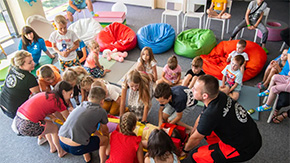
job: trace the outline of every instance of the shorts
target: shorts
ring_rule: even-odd
[[[61,67],[61,70],[63,71],[66,69],[64,68],[76,66],[81,66],[81,65],[78,58],[75,59],[70,61],[64,61],[60,59],[59,59]]]
[[[60,145],[65,151],[74,155],[83,155],[83,154],[92,152],[99,149],[100,140],[98,136],[91,136],[89,142],[89,144],[88,145],[74,146],[70,146],[64,143],[60,140]]]
[[[239,85],[231,92],[240,92],[241,90],[241,84],[237,84]],[[225,85],[231,87],[229,84],[230,83],[225,82]]]
[[[168,119],[170,121],[171,121],[176,118],[177,114],[176,116],[176,111],[171,105],[167,103],[164,108],[163,111],[163,113],[170,115]]]
[[[83,2],[79,4],[75,4],[74,2],[74,5],[79,9],[83,9],[87,6],[86,1],[87,0],[83,0]],[[73,14],[77,11],[70,6],[68,6],[67,11],[72,13]]]
[[[218,14],[220,14],[222,11],[223,10],[213,10]]]
[[[16,115],[16,127],[20,134],[24,136],[38,136],[42,134],[45,129],[45,121],[39,122],[40,123],[35,123],[29,120],[21,118],[19,115]]]
[[[95,78],[99,78],[103,77],[104,73],[104,69],[103,68],[101,69],[97,67],[94,68],[84,67],[89,74]]]

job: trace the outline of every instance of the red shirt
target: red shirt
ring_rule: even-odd
[[[48,94],[48,99],[46,99],[46,93],[44,92],[34,95],[32,98],[29,99],[18,108],[18,111],[31,121],[35,123],[37,123],[42,120],[44,120],[46,116],[53,113],[57,111],[60,112],[64,111],[67,107],[64,104],[62,99],[60,97],[59,100],[60,104],[58,107],[58,104],[54,94]]]
[[[121,133],[117,131],[113,131],[111,134],[110,143],[110,156],[106,163],[138,163],[137,156],[137,151],[139,147],[139,143],[141,142],[141,137],[139,136],[132,136],[124,135]]]

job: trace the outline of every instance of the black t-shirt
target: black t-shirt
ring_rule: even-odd
[[[34,75],[27,71],[19,69],[15,67],[11,67],[11,68],[8,74],[4,83],[0,97],[0,104],[4,106],[7,110],[15,114],[18,108],[18,107],[22,105],[29,97],[31,93],[29,89],[34,87],[38,85],[38,83]]]
[[[171,87],[172,95],[172,101],[168,103],[177,111],[175,112],[181,112],[186,108],[194,105],[198,102],[194,99],[192,90],[187,87],[183,86],[173,86],[175,87]]]
[[[221,140],[223,143],[230,145],[235,148],[239,151],[245,151],[249,152],[253,151],[253,152],[261,146],[261,136],[258,129],[256,124],[250,116],[248,115],[246,110],[237,102],[232,99],[222,92],[220,92],[217,98],[209,103],[208,107],[204,107],[204,109],[201,114],[199,123],[197,129],[200,134],[205,135],[210,135],[213,130]]]
[[[191,77],[198,76],[206,74],[201,70],[198,74],[194,74],[192,70],[191,68],[190,71],[189,69],[185,75],[186,76],[189,74],[193,76]]]

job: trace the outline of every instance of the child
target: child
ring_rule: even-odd
[[[143,163],[144,161],[143,153],[143,149],[141,141],[141,136],[136,136],[136,135],[133,131],[136,125],[137,119],[137,118],[134,113],[130,112],[126,112],[128,113],[123,114],[120,119],[120,131],[116,131],[116,130],[111,133],[110,140],[110,155],[109,159],[105,162],[110,163],[115,163],[119,162],[120,163],[124,162],[137,163]]]
[[[156,129],[152,131],[149,137],[148,144],[148,152],[145,157],[145,163],[165,162],[178,163],[180,163],[179,159],[177,155],[177,151],[175,146],[172,140],[165,131],[157,129]]]
[[[102,106],[109,114],[114,115],[119,115],[120,111],[120,107],[121,95],[122,90],[120,87],[113,85],[106,81],[101,79],[96,79],[96,80],[92,85],[92,87],[97,86],[99,86],[103,88],[106,92],[106,97],[104,102]]]
[[[156,67],[157,63],[154,57],[152,49],[149,47],[144,47],[141,52],[140,55],[140,59],[139,57],[137,63],[138,61],[137,69],[138,71],[142,71],[146,72],[149,76],[151,80],[151,81],[156,82],[157,78],[157,71]]]
[[[262,22],[261,23],[264,12],[263,12],[267,7],[267,3],[263,0],[254,0],[249,3],[245,16],[245,19],[237,25],[233,31],[232,36],[231,34],[230,40],[234,39],[237,34],[242,28],[246,27],[250,30],[254,30],[258,28],[262,33],[263,34],[262,39],[262,47],[268,54],[268,50],[265,47],[266,41],[267,43],[268,34],[268,30],[265,25]]]
[[[225,12],[227,8],[227,0],[212,0],[209,10],[208,8],[207,11],[208,17],[222,19],[227,19],[231,18],[231,15],[230,14]]]
[[[20,50],[22,49],[27,51],[31,53],[33,58],[34,63],[35,61],[35,66],[39,64],[39,60],[41,56],[41,52],[44,51],[51,59],[55,58],[55,56],[51,54],[50,53],[47,49],[45,43],[44,39],[39,36],[38,35],[32,28],[28,26],[24,26],[22,29],[21,40],[20,39],[18,50]]]
[[[69,30],[67,30],[67,21],[65,17],[61,15],[57,15],[54,20],[55,23],[57,28],[57,31],[52,32],[50,36],[49,40],[52,44],[53,49],[59,54],[59,59],[62,72],[67,67],[77,66],[81,66],[79,60],[77,56],[76,50],[79,46],[79,40],[77,36],[73,31]]]
[[[60,128],[59,133],[58,133],[60,141],[59,141],[61,146],[65,151],[70,153],[74,155],[83,155],[86,162],[91,161],[90,153],[96,150],[99,150],[100,160],[101,163],[105,163],[106,157],[106,149],[108,142],[108,128],[106,125],[108,122],[107,114],[104,109],[102,109],[100,105],[103,103],[105,96],[105,92],[102,88],[98,87],[92,87],[89,93],[88,101],[84,101],[82,104],[72,111],[67,119],[64,123]],[[100,125],[100,129],[102,136],[97,130],[98,125]],[[92,133],[95,136],[91,136]]]
[[[69,5],[67,9],[67,16],[70,22],[73,22],[73,15],[76,11],[80,13],[81,11],[81,9],[85,9],[87,7],[93,17],[94,15],[94,14],[92,2],[91,0],[69,0]]]
[[[88,46],[90,50],[90,52],[88,56],[84,65],[84,67],[90,75],[91,75],[96,78],[100,78],[105,76],[106,73],[112,71],[107,69],[104,70],[103,66],[100,65],[99,60],[99,45],[96,41],[92,40],[89,44]]]
[[[81,64],[84,64],[85,63],[88,52],[87,48],[84,42],[85,41],[80,40],[79,46],[76,51],[77,53],[77,55]]]
[[[129,87],[128,96],[128,107],[130,112],[134,112],[136,115],[138,120],[141,120],[142,122],[146,122],[147,120],[148,113],[151,106],[152,85],[149,83],[151,83],[150,79],[146,73],[140,72],[137,70],[133,70],[128,73],[128,74],[125,78],[125,79],[122,85],[122,89],[120,107],[120,117],[125,111],[125,107],[126,103],[127,91]]]
[[[83,78],[88,75],[86,71],[83,67],[79,66],[72,68],[67,68],[62,75],[62,78],[63,80],[68,82],[73,86],[74,90],[73,97],[75,100],[77,105],[81,104],[80,103],[79,100],[79,96],[80,90],[79,85]],[[70,104],[71,108],[72,106],[71,102],[67,102]]]
[[[62,80],[58,68],[55,66],[50,64],[46,64],[46,65],[41,66],[37,71],[36,73],[38,77],[38,80],[39,86],[42,92],[49,91],[51,91],[51,86],[53,87],[59,82]]]
[[[94,79],[90,76],[85,76],[80,83],[81,93],[81,98],[82,96],[81,102],[89,100],[87,99],[88,95],[88,94],[91,88],[92,83],[94,83]]]
[[[189,88],[192,88],[194,84],[197,79],[198,76],[205,74],[202,70],[203,61],[201,57],[199,56],[195,57],[192,61],[191,65],[191,69],[187,71],[187,72],[183,81],[182,82],[182,86],[185,86]]]
[[[237,49],[233,51],[228,55],[227,62],[231,62],[236,55],[242,55],[244,57],[245,61],[241,67],[240,69],[242,73],[243,74],[244,74],[245,66],[246,63],[249,59],[247,53],[244,52],[244,51],[246,47],[246,41],[242,39],[237,43],[236,48]]]
[[[179,84],[180,79],[181,77],[181,73],[182,69],[181,68],[178,64],[177,57],[173,55],[168,59],[168,60],[166,65],[164,66],[162,74],[162,78],[158,80],[157,80],[156,84],[158,84],[164,82],[165,82],[171,86]]]
[[[242,81],[243,75],[240,70],[240,68],[243,64],[245,60],[243,56],[241,55],[236,55],[231,62],[231,64],[227,65],[222,72],[223,75],[222,84],[220,87],[220,91],[221,91],[230,96],[232,99],[237,100],[238,100],[239,96],[239,92],[241,91]]]
[[[177,124],[181,126],[183,126],[187,129],[191,131],[192,127],[180,121],[182,117],[183,113],[183,109],[184,110],[188,107],[195,105],[198,102],[194,99],[192,90],[186,87],[182,86],[176,86],[170,87],[170,85],[166,83],[159,83],[156,87],[155,89],[154,96],[159,103],[160,104],[158,120],[158,126],[160,127],[163,122],[168,122],[171,124]]]
[[[285,65],[287,61],[287,49],[284,49],[282,53],[280,58],[277,60],[276,61],[274,60],[271,61],[266,70],[263,79],[263,81],[258,83],[256,86],[257,87],[260,89],[266,89],[268,86],[270,82],[273,75],[276,74],[280,73],[283,68]]]

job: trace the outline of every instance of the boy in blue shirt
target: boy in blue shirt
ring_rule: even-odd
[[[81,11],[81,9],[86,9],[84,8],[88,7],[88,9],[93,16],[94,14],[92,2],[91,0],[69,0],[69,5],[67,9],[67,16],[70,22],[73,22],[73,15],[76,11],[80,13]]]

